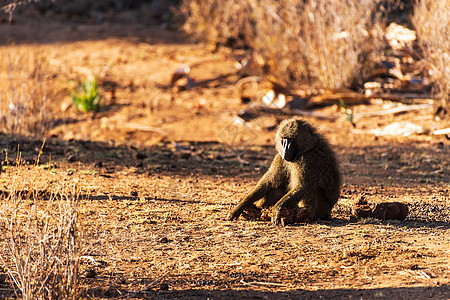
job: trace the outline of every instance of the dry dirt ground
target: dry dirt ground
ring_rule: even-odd
[[[374,136],[373,130],[400,120],[422,125],[427,131],[449,127],[449,121],[434,121],[431,110],[359,119],[354,129],[344,116],[336,121],[310,119],[330,141],[338,155],[344,176],[342,195],[332,214],[332,220],[279,227],[260,221],[225,221],[226,214],[257,181],[267,168],[275,152],[273,145],[274,131],[263,129],[275,124],[275,118],[265,117],[245,125],[232,123],[236,113],[246,107],[240,102],[235,86],[237,79],[235,64],[224,50],[215,52],[207,45],[193,44],[176,32],[133,22],[124,13],[115,20],[97,24],[81,21],[54,20],[18,17],[14,25],[0,24],[0,51],[16,55],[37,55],[45,57],[52,107],[58,119],[51,130],[38,166],[33,164],[43,140],[0,135],[2,160],[15,158],[19,143],[23,158],[31,163],[18,167],[4,163],[0,189],[8,191],[14,182],[22,188],[49,192],[62,183],[71,184],[76,180],[81,191],[79,226],[83,255],[92,257],[96,261],[82,260],[80,268],[80,293],[85,298],[214,299],[450,299],[450,141],[444,137],[427,134],[406,136]],[[68,81],[86,78],[90,73],[99,76],[104,105],[98,114],[80,114],[69,108]],[[409,204],[410,213],[405,221],[355,220],[351,218],[351,203],[363,196],[370,202],[400,201]],[[190,90],[177,92],[167,87],[172,71],[185,65],[191,65],[195,86]],[[377,110],[400,105],[388,101],[353,108],[356,112]],[[9,284],[4,282],[0,284],[2,296],[8,295]],[[336,107],[327,107],[323,113],[340,113]],[[86,270],[94,270],[96,277],[86,276]]]

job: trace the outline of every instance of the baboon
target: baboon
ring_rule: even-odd
[[[257,208],[261,209],[270,207],[272,211],[271,220],[274,225],[281,224],[281,209],[300,209],[297,215],[301,215],[304,221],[330,218],[331,209],[340,197],[341,175],[337,159],[327,140],[317,132],[315,128],[299,117],[283,121],[279,126],[275,138],[277,153],[268,170],[245,198],[233,209],[228,214],[228,220],[236,219],[247,209]]]

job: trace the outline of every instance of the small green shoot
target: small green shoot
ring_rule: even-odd
[[[95,175],[98,173],[94,170],[86,169],[85,170],[81,170],[81,173],[88,175]]]
[[[347,108],[347,106],[342,98],[340,98],[339,101],[340,105],[344,110],[347,117],[347,119],[352,125],[354,127],[356,126],[354,122],[353,110]]]
[[[57,168],[57,165],[51,162],[47,162],[49,163],[44,163],[37,166],[40,168],[46,170],[51,170]]]
[[[97,79],[95,76],[93,79],[89,79],[89,78],[85,80],[84,84],[80,84],[77,90],[71,92],[71,96],[75,107],[78,111],[85,113],[92,111],[95,112],[99,110],[100,104],[100,97],[97,83]]]

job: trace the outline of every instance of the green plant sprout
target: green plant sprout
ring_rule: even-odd
[[[340,105],[345,111],[346,117],[347,115],[347,120],[355,127],[353,112],[352,110],[347,108],[347,106],[342,98],[340,98],[339,101]]]
[[[80,84],[77,90],[71,92],[71,97],[73,101],[73,104],[78,111],[85,113],[92,111],[95,112],[99,110],[100,104],[100,97],[98,89],[97,80],[96,76],[92,79],[86,79],[84,84]]]

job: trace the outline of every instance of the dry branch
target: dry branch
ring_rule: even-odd
[[[331,115],[318,112],[300,110],[298,109],[285,109],[275,108],[264,105],[253,105],[247,109],[240,111],[238,115],[241,118],[245,121],[249,121],[253,119],[257,118],[263,115],[284,116],[294,116],[299,115],[297,116],[311,117],[324,120],[335,120],[340,117],[336,115]]]
[[[415,103],[419,102],[426,103],[434,103],[437,98],[432,96],[428,94],[408,93],[375,93],[367,97],[370,99],[378,99],[394,101],[403,102],[410,100],[414,101]]]
[[[442,129],[433,131],[433,135],[449,135],[450,133],[450,128],[444,128],[446,129]]]
[[[420,110],[424,109],[433,108],[433,104],[420,104],[418,105],[412,105],[408,106],[400,107],[384,110],[371,112],[361,113],[355,113],[354,116],[354,120],[364,117],[380,116],[385,115],[395,114],[405,112]]]
[[[323,105],[328,105],[339,104],[341,100],[347,105],[354,105],[369,104],[370,102],[369,98],[362,94],[349,90],[344,90],[341,89],[337,90],[329,90],[323,94],[311,97],[308,102],[308,106]]]
[[[164,131],[159,128],[148,126],[138,124],[134,123],[126,123],[124,127],[131,130],[136,130],[150,132],[154,132],[158,133],[162,135],[164,134]]]
[[[239,281],[244,285],[257,285],[272,286],[285,287],[287,286],[279,283],[265,282],[254,281],[250,282],[246,282],[243,280]]]

